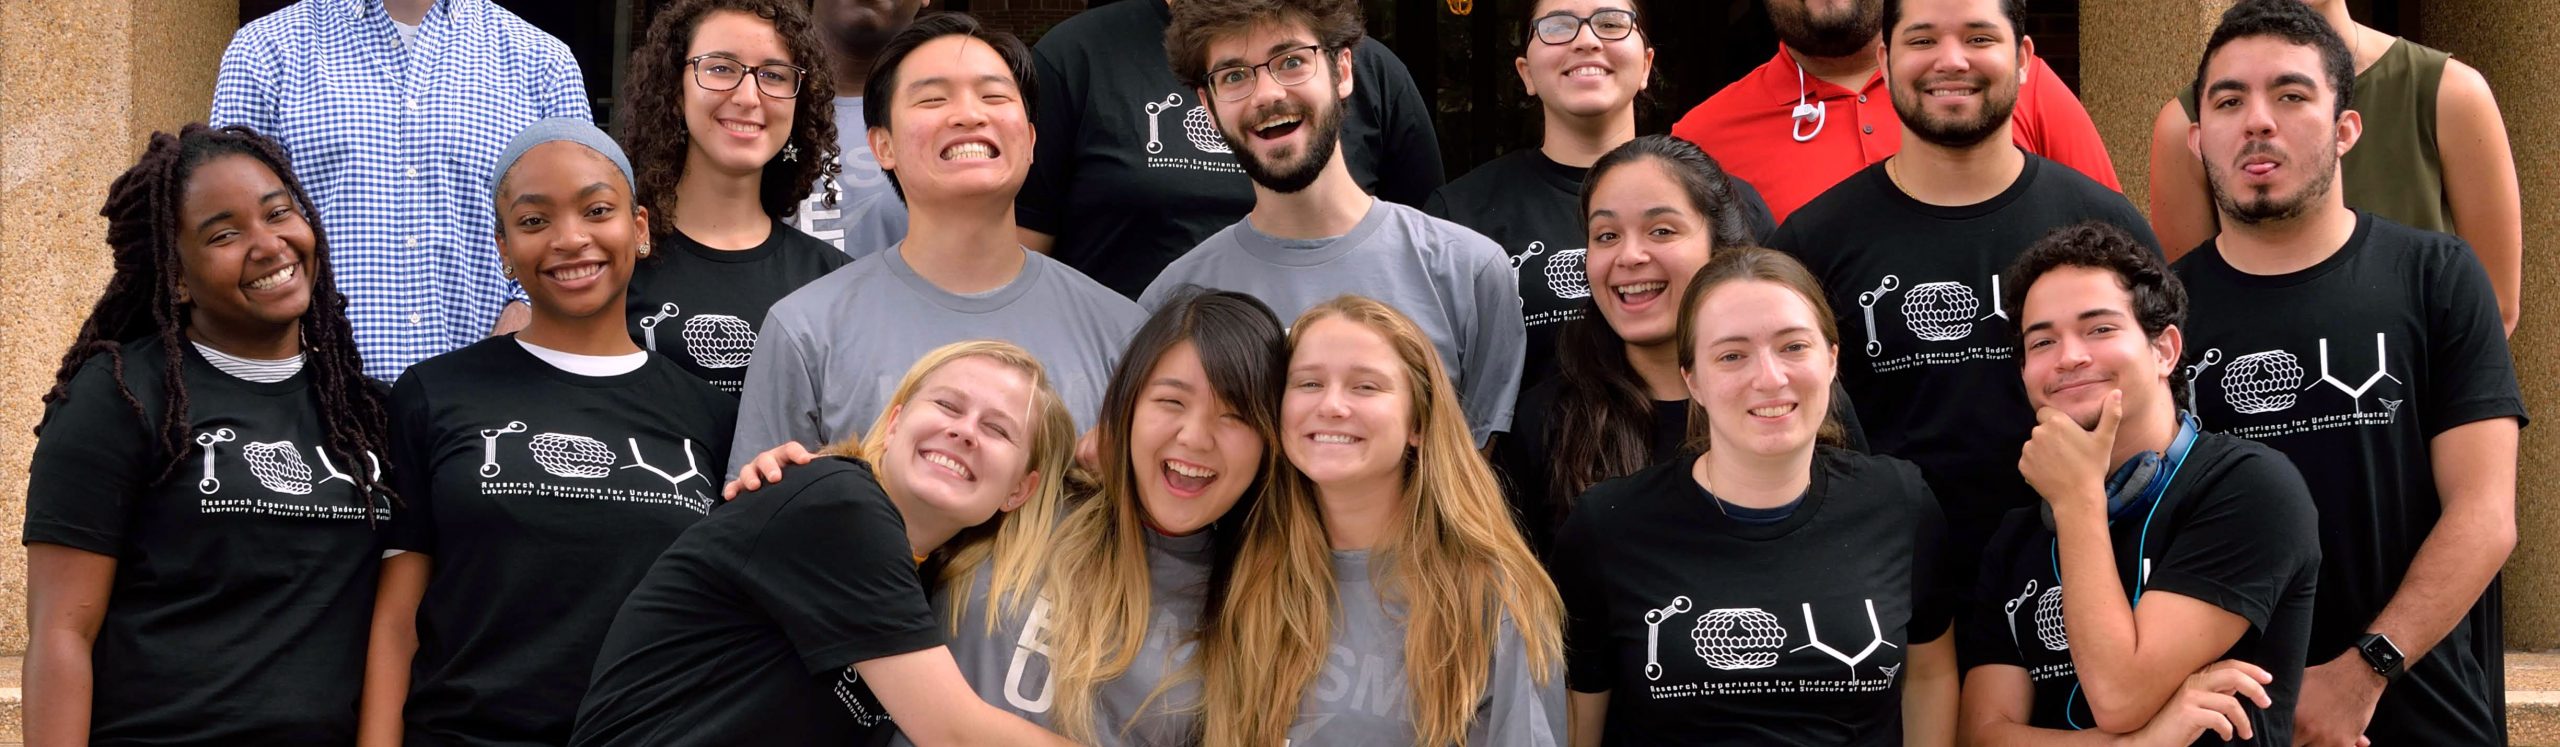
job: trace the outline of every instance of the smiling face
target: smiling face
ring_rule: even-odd
[[[1538,97],[1545,108],[1574,117],[1599,117],[1623,110],[1630,110],[1637,95],[1645,90],[1654,54],[1642,32],[1633,32],[1621,40],[1603,40],[1588,25],[1578,27],[1572,40],[1564,44],[1546,44],[1531,32],[1522,55],[1514,64],[1529,94]],[[1633,11],[1629,0],[1546,0],[1538,4],[1535,18],[1559,15],[1586,18],[1606,10]]]
[[[630,187],[621,171],[606,157],[576,142],[552,141],[530,148],[503,177],[498,202],[501,220],[499,235],[501,257],[530,298],[536,325],[550,320],[587,319],[603,313],[620,314],[638,243],[647,232],[645,211],[634,207]]]
[[[2171,325],[2156,340],[2142,331],[2131,294],[2113,271],[2091,267],[2061,266],[2040,275],[2025,295],[2020,314],[2024,352],[2022,378],[2031,406],[2058,408],[2085,428],[2096,428],[2108,392],[2122,389],[2126,413],[2145,413],[2170,401],[2169,375],[2180,354],[2180,335]]]
[[[273,339],[278,335],[298,335],[300,320],[309,308],[312,291],[310,279],[317,235],[280,178],[259,159],[243,154],[218,156],[194,167],[186,182],[177,216],[181,271],[180,300],[191,305],[190,325],[195,336],[218,343]]]
[[[1824,339],[1820,319],[1808,299],[1784,284],[1757,280],[1736,280],[1713,285],[1699,304],[1695,322],[1696,350],[1693,365],[1682,373],[1693,402],[1707,411],[1712,449],[1776,458],[1812,448],[1829,411],[1829,396],[1836,369],[1836,345]]]
[[[913,396],[890,409],[888,436],[882,458],[882,475],[894,494],[903,498],[901,509],[931,512],[930,520],[959,528],[979,525],[1001,511],[1016,507],[1034,491],[1039,476],[1030,470],[1034,423],[1034,384],[1027,372],[983,356],[970,356],[951,360],[920,379]]]
[[[2240,224],[2251,225],[2296,218],[2315,204],[2331,199],[2341,154],[2351,147],[2360,133],[2361,118],[2352,111],[2340,117],[2318,49],[2270,36],[2235,38],[2216,51],[2205,72],[2206,88],[2189,141],[2204,165],[2219,212]]]
[[[1375,330],[1339,317],[1324,317],[1308,323],[1299,332],[1290,360],[1282,403],[1283,452],[1294,466],[1321,489],[1356,490],[1391,485],[1400,488],[1407,452],[1419,442],[1415,427],[1415,396],[1405,364],[1387,338]]]
[[[1260,435],[1231,404],[1218,397],[1194,343],[1185,341],[1165,351],[1149,374],[1131,417],[1129,451],[1138,497],[1150,525],[1159,532],[1179,536],[1198,532],[1229,511],[1258,478],[1265,445]]]
[[[873,126],[868,135],[882,168],[893,171],[910,203],[972,198],[995,198],[1009,205],[1020,188],[1032,162],[1035,135],[1010,67],[996,50],[978,39],[948,34],[921,44],[897,64],[888,127]]]
[[[1208,102],[1214,120],[1240,165],[1259,186],[1284,194],[1299,192],[1314,182],[1337,153],[1345,101],[1352,91],[1350,51],[1302,50],[1319,42],[1313,32],[1297,22],[1255,24],[1248,31],[1219,38],[1207,47],[1208,71],[1270,63],[1268,68],[1253,69],[1253,80],[1236,83],[1251,90],[1237,101],[1224,101],[1205,90],[1194,91]],[[1309,78],[1294,85],[1280,85],[1272,76],[1311,66],[1317,68]],[[1274,60],[1285,52],[1292,56]]]
[[[784,147],[793,128],[794,99],[767,96],[750,70],[736,70],[746,76],[731,91],[709,91],[698,84],[704,67],[750,68],[771,64],[808,66],[791,58],[788,48],[770,21],[744,12],[722,11],[706,15],[696,27],[685,58],[708,54],[727,56],[701,60],[685,73],[687,82],[681,87],[684,124],[688,135],[687,169],[704,168],[735,175],[759,173]]]
[[[1999,0],[1894,0],[1902,3],[1902,14],[1895,29],[1887,30],[1885,72],[1897,114],[1906,129],[1924,141],[1944,147],[1965,148],[1984,144],[2009,124],[2017,99],[2024,61],[2033,54],[2032,43],[2023,43],[2012,29]],[[2005,138],[1992,146],[2008,147]]]
[[[1627,343],[1643,347],[1673,343],[1682,294],[1689,281],[1708,260],[1713,250],[1712,225],[1685,196],[1689,193],[1659,158],[1644,158],[1609,171],[1591,186],[1588,247],[1585,262],[1594,300],[1603,318]]]

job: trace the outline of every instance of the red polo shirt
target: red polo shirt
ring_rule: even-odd
[[[1820,129],[1792,118],[1799,96],[1797,65],[1782,47],[1776,56],[1691,110],[1673,126],[1671,134],[1699,145],[1728,171],[1757,188],[1780,223],[1795,210],[1852,173],[1895,154],[1900,146],[1900,125],[1880,70],[1859,91],[1851,91],[1810,75],[1801,77],[1805,102],[1825,109]],[[2113,189],[2121,190],[2113,165],[2089,115],[2073,93],[2040,58],[2031,56],[2013,115],[2013,139],[2021,148],[2072,168]]]

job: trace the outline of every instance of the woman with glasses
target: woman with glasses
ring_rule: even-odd
[[[1636,101],[1651,79],[1654,54],[1632,0],[1540,0],[1531,4],[1528,39],[1514,66],[1528,94],[1540,101],[1543,124],[1542,143],[1490,161],[1434,192],[1423,208],[1428,214],[1463,225],[1493,239],[1512,257],[1529,334],[1520,387],[1524,393],[1557,374],[1556,346],[1563,323],[1590,315],[1593,288],[1582,273],[1585,227],[1577,206],[1587,170],[1600,156],[1637,136]],[[1733,180],[1750,238],[1764,237],[1776,227],[1758,194],[1739,180]],[[1517,412],[1526,417],[1528,401]]]
[[[804,3],[769,0],[685,0],[660,13],[634,57],[624,97],[630,107],[621,134],[638,176],[638,199],[650,212],[658,254],[639,264],[631,280],[625,315],[632,339],[732,395],[739,393],[765,313],[783,296],[851,261],[844,253],[786,223],[812,185],[825,178],[830,205],[839,166],[833,119],[834,83]]]

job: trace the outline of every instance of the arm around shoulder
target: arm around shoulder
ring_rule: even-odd
[[[933,648],[863,661],[853,665],[903,733],[919,747],[1012,747],[1046,745],[1069,747],[1073,744],[1023,719],[985,703],[967,683],[947,647]]]

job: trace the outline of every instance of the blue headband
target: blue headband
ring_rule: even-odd
[[[525,153],[542,144],[558,141],[575,142],[603,156],[617,167],[625,180],[627,188],[636,188],[636,180],[630,163],[623,151],[607,134],[587,120],[569,117],[556,117],[537,121],[525,128],[512,139],[497,161],[490,181],[493,209],[499,197],[500,187],[512,169]],[[505,216],[499,215],[502,225]]]

